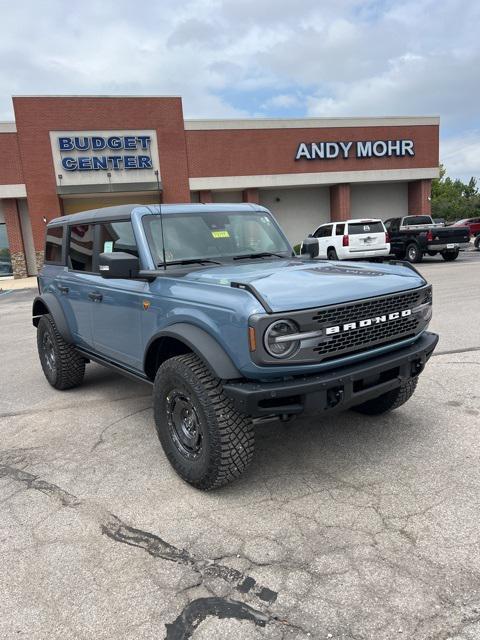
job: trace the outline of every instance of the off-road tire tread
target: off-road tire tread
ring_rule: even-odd
[[[368,415],[379,415],[396,409],[408,401],[415,391],[418,381],[418,376],[403,382],[401,386],[388,392],[377,398],[369,400],[362,404],[352,407],[354,411]]]
[[[231,402],[224,394],[221,381],[214,376],[196,354],[184,354],[169,359],[160,366],[155,380],[154,395],[155,420],[158,435],[169,461],[182,478],[197,488],[204,490],[212,490],[225,485],[242,475],[252,460],[254,451],[254,432],[252,418],[236,411]],[[160,420],[165,422],[165,416],[157,413],[159,405],[162,381],[169,373],[173,373],[184,379],[195,391],[200,398],[204,397],[205,402],[200,402],[208,423],[217,426],[213,446],[212,462],[205,476],[199,481],[192,480],[189,476],[188,464],[181,464],[178,456],[172,456],[164,441],[164,434],[159,424]]]
[[[46,314],[41,317],[38,327],[37,334],[37,344],[39,352],[41,348],[40,331],[42,323],[47,323],[53,333],[56,356],[56,361],[57,371],[56,380],[52,382],[44,369],[42,360],[40,359],[44,373],[49,383],[58,390],[67,390],[79,386],[83,381],[85,370],[85,359],[77,352],[73,346],[65,341],[59,332],[51,315]]]

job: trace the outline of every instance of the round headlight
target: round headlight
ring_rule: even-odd
[[[299,329],[295,322],[286,319],[282,319],[271,323],[265,332],[264,339],[264,345],[267,352],[272,356],[278,358],[286,358],[294,354],[298,349],[300,342],[299,340],[289,340],[288,335],[298,333]]]

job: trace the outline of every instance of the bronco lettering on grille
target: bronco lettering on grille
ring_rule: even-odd
[[[331,326],[325,329],[325,335],[330,335],[349,331],[374,325],[407,317],[412,314],[412,309],[406,309],[399,312],[394,312],[372,318],[363,319],[358,321],[346,323],[342,325]]]

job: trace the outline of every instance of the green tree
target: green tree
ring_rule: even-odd
[[[477,186],[477,182],[474,177],[470,178],[469,182],[465,183],[458,179],[453,180],[447,176],[445,167],[441,164],[440,169],[440,177],[432,181],[431,203],[432,207],[432,216],[435,218],[442,218],[453,221],[471,217],[476,217],[480,215],[480,194]]]

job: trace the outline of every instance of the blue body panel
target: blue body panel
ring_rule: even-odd
[[[72,271],[63,266],[45,265],[40,276],[42,291],[50,291],[58,297],[77,345],[91,350],[132,370],[143,373],[144,353],[151,339],[162,330],[177,323],[193,324],[210,334],[230,357],[244,378],[263,380],[318,372],[367,357],[365,353],[342,358],[322,364],[267,366],[258,366],[252,361],[248,341],[248,323],[251,315],[266,313],[262,303],[248,291],[232,287],[231,282],[252,285],[275,313],[319,307],[414,289],[425,285],[425,280],[413,269],[400,265],[361,263],[339,263],[270,258],[246,262],[233,262],[227,265],[198,267],[168,272],[152,281],[129,279],[105,279],[98,275]],[[131,217],[143,269],[155,269],[142,224],[142,217],[158,213],[158,207],[139,206],[133,209]],[[249,205],[169,205],[161,208],[164,214],[194,210],[198,207],[226,210],[265,210],[261,207]],[[417,337],[400,343],[369,350],[368,357],[402,347],[414,341]],[[100,293],[103,297],[101,303],[89,300],[88,293]],[[59,285],[68,286],[69,295],[61,295]],[[81,221],[83,214],[67,217]]]

